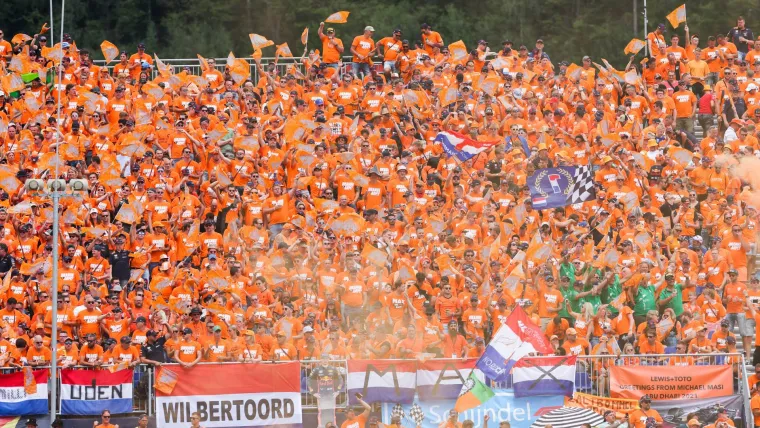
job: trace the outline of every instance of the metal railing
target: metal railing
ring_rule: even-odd
[[[174,58],[172,59],[161,59],[161,61],[172,68],[176,74],[184,69],[187,69],[191,75],[202,75],[202,70],[198,58]],[[287,58],[281,57],[277,59],[276,70],[277,75],[282,76],[287,74],[290,68],[294,66],[300,73],[305,74],[304,64],[302,63],[300,58]],[[252,58],[237,58],[244,60],[249,64],[251,79],[257,85],[259,78],[259,71]],[[215,58],[215,69],[224,73],[227,58]],[[340,69],[341,74],[350,71],[351,56],[345,56]],[[105,67],[111,70],[117,63],[113,62],[108,64],[103,60],[93,60],[94,64],[100,67]],[[275,57],[262,57],[260,63],[265,67],[275,62]],[[150,69],[152,79],[159,75],[155,66]]]
[[[579,356],[576,365],[575,391],[602,396],[610,396],[609,368],[616,366],[666,366],[682,364],[692,366],[720,366],[731,365],[735,380],[732,393],[742,395],[747,420],[752,420],[752,413],[749,403],[750,393],[744,356],[740,354],[707,354],[703,355],[665,354],[649,354],[647,355],[601,355]],[[155,367],[150,365],[139,365],[134,368],[133,383],[133,414],[145,414],[153,415],[155,410],[155,394],[154,383]],[[308,380],[311,372],[320,362],[316,360],[300,361],[301,381],[300,379],[301,401],[303,409],[317,409],[317,400],[308,391]],[[343,409],[348,406],[347,385],[347,360],[342,360],[331,361],[331,365],[336,368],[344,378],[343,386],[336,399],[336,408]],[[261,362],[245,363],[232,362],[228,363],[208,362],[198,364],[205,365],[240,364],[278,364],[278,362],[262,361]],[[495,388],[512,388],[511,374],[507,381],[498,383],[492,382],[491,386]],[[21,369],[0,369],[0,373],[11,373]],[[80,367],[71,368],[84,370],[99,370],[103,368]],[[57,389],[60,391],[60,377]],[[165,366],[173,366],[176,364],[165,364]],[[43,369],[48,367],[38,367]]]

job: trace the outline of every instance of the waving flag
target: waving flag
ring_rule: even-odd
[[[574,391],[577,356],[564,356],[560,357],[526,357],[517,362],[513,369],[513,389],[516,397],[547,395],[553,396],[558,395],[572,396]]]
[[[386,402],[406,404],[411,404],[415,396],[417,361],[359,360],[348,360],[347,392],[352,404],[357,403],[355,393],[362,393],[366,402]]]
[[[478,407],[482,405],[493,397],[494,397],[495,393],[479,379],[473,371],[464,384],[455,404],[454,410],[461,413],[461,412]]]
[[[277,46],[276,54],[279,56],[287,57],[291,57],[293,56],[291,51],[287,43],[283,43],[283,44]]]
[[[588,166],[570,167],[561,167],[540,169],[527,179],[533,203],[534,208],[541,210],[565,206],[580,203],[595,197],[593,174]]]
[[[265,37],[254,33],[250,33],[249,37],[251,44],[254,49],[262,49],[266,47],[274,45],[273,41],[269,40]]]
[[[332,14],[327,18],[326,18],[324,22],[329,23],[346,23],[349,15],[351,13],[348,11],[340,11]]]
[[[105,59],[107,64],[109,63],[119,56],[119,51],[116,45],[104,39],[100,46]]]
[[[686,22],[686,8],[685,4],[683,4],[666,16],[667,19],[673,27],[673,28],[677,28],[681,23]]]
[[[626,54],[635,54],[637,53],[646,46],[646,44],[643,40],[637,39],[634,38],[627,44],[624,50],[625,55]]]
[[[31,383],[26,380],[26,376],[24,372],[19,372],[8,374],[0,375],[0,397],[3,397],[0,403],[0,416],[38,415],[48,413],[48,370],[37,370],[32,373],[37,386],[35,393],[31,394],[27,392],[27,385]]]
[[[466,161],[498,144],[498,141],[486,142],[473,140],[462,134],[451,131],[442,131],[436,136],[435,141],[439,143],[443,146],[445,152],[450,156],[454,156],[461,161]]]
[[[302,44],[306,45],[308,41],[309,29],[307,26],[303,31],[301,35],[301,40]]]
[[[463,41],[459,40],[459,41],[449,44],[448,48],[450,52],[451,58],[455,61],[462,61],[469,53],[467,50],[466,46]]]
[[[507,380],[510,372],[515,363],[525,356],[531,353],[541,353],[548,354],[553,352],[551,345],[539,327],[530,321],[527,315],[520,306],[516,306],[515,310],[508,316],[506,322],[499,328],[476,365],[489,378],[498,382]]]

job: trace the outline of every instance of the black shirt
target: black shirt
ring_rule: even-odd
[[[0,273],[5,273],[11,270],[13,266],[13,258],[9,255],[4,256],[6,257],[1,257],[0,260]]]
[[[338,370],[331,366],[324,367],[320,365],[313,369],[309,377],[309,385],[312,390],[317,393],[330,393],[338,391],[342,388],[342,377]]]
[[[141,355],[145,358],[154,361],[158,362],[163,363],[167,362],[165,347],[164,347],[166,340],[164,337],[160,337],[152,344],[146,341],[141,347]]]
[[[752,30],[745,28],[741,30],[735,27],[728,33],[727,37],[730,41],[736,45],[737,51],[745,53],[749,52],[749,44],[744,42],[739,42],[739,37],[742,37],[747,40],[752,41],[754,40],[754,36]]]
[[[130,275],[130,263],[129,256],[130,252],[126,250],[113,250],[109,258],[109,262],[112,268],[112,277],[120,279],[129,279]]]

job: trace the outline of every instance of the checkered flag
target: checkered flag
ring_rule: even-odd
[[[567,197],[567,203],[571,205],[580,203],[595,198],[595,184],[593,180],[594,176],[590,166],[580,166],[576,167],[573,185]]]
[[[391,413],[392,417],[399,417],[400,419],[404,419],[405,415],[404,409],[403,408],[401,404],[396,404],[393,408]]]
[[[424,420],[425,416],[423,411],[419,404],[414,403],[410,410],[409,415],[409,419],[417,425],[421,425]]]

